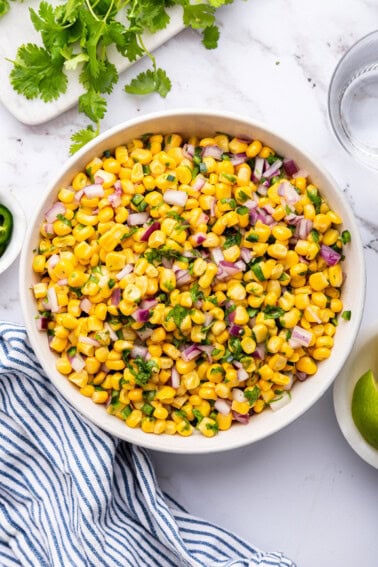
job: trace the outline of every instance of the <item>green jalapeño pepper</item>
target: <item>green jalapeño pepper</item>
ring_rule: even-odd
[[[2,255],[6,247],[10,240],[12,234],[13,226],[13,218],[11,212],[5,206],[0,204],[0,256]]]

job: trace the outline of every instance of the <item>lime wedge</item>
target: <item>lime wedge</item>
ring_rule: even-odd
[[[370,369],[360,377],[355,386],[352,399],[352,416],[355,424],[363,437],[369,444],[378,449],[378,385],[372,371]]]

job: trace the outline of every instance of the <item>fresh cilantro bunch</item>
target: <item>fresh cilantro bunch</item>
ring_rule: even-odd
[[[192,0],[69,0],[55,7],[44,0],[40,3],[38,11],[30,9],[32,23],[41,36],[42,46],[30,43],[22,45],[18,50],[10,75],[12,85],[15,90],[29,99],[39,98],[46,102],[54,101],[67,90],[68,74],[79,66],[80,72],[80,81],[86,91],[79,97],[79,108],[93,123],[72,136],[71,154],[99,134],[99,125],[106,112],[107,106],[105,95],[111,93],[119,78],[115,65],[109,60],[108,53],[109,47],[114,45],[119,52],[131,62],[144,55],[148,56],[152,63],[152,68],[136,76],[125,88],[126,93],[142,95],[157,92],[164,98],[171,89],[171,82],[164,70],[157,67],[155,57],[146,49],[141,35],[146,31],[153,33],[166,28],[170,20],[167,8],[178,4],[183,8],[183,25],[202,31],[202,42],[206,48],[213,49],[218,45],[219,33],[215,18],[216,10],[223,5],[233,3],[233,0],[209,0],[203,3]],[[0,0],[0,15],[9,9],[9,0]]]

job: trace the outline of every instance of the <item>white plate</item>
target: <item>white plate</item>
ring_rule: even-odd
[[[377,351],[378,343],[378,323],[375,323],[363,331],[359,336],[344,367],[337,377],[334,386],[334,404],[336,416],[341,430],[344,436],[350,445],[359,456],[373,467],[378,468],[378,450],[369,445],[362,436],[355,425],[352,416],[351,409],[351,405],[354,388],[357,381],[367,370],[372,369],[377,376],[378,364],[378,355]]]
[[[83,92],[83,88],[78,79],[79,71],[68,73],[69,81],[67,91],[55,101],[47,103],[37,99],[29,100],[15,92],[9,80],[9,74],[13,66],[7,59],[14,60],[19,46],[29,42],[41,44],[40,36],[35,30],[31,22],[29,14],[29,6],[37,10],[41,0],[32,0],[25,3],[12,2],[10,11],[0,21],[0,100],[9,111],[20,121],[29,125],[41,124],[59,115],[77,103],[78,98]],[[148,50],[152,51],[170,39],[184,28],[182,20],[182,9],[179,5],[167,10],[171,19],[167,28],[154,34],[144,33],[143,40]],[[109,52],[109,58],[116,66],[119,72],[126,70],[133,64],[120,55],[116,50],[111,48]],[[52,0],[50,4],[59,4],[58,0]]]

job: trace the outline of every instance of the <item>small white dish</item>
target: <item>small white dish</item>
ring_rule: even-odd
[[[377,353],[378,339],[378,324],[377,322],[362,331],[357,340],[345,365],[337,377],[334,386],[333,394],[336,417],[344,437],[355,452],[370,465],[378,469],[378,450],[368,444],[362,436],[354,423],[351,410],[351,406],[354,388],[357,381],[366,371],[370,369],[377,375],[378,367],[378,357]]]
[[[13,218],[13,229],[11,238],[2,256],[0,256],[0,274],[4,272],[14,261],[20,253],[24,239],[26,228],[26,221],[24,212],[14,196],[9,190],[0,188],[0,203],[11,211]]]

